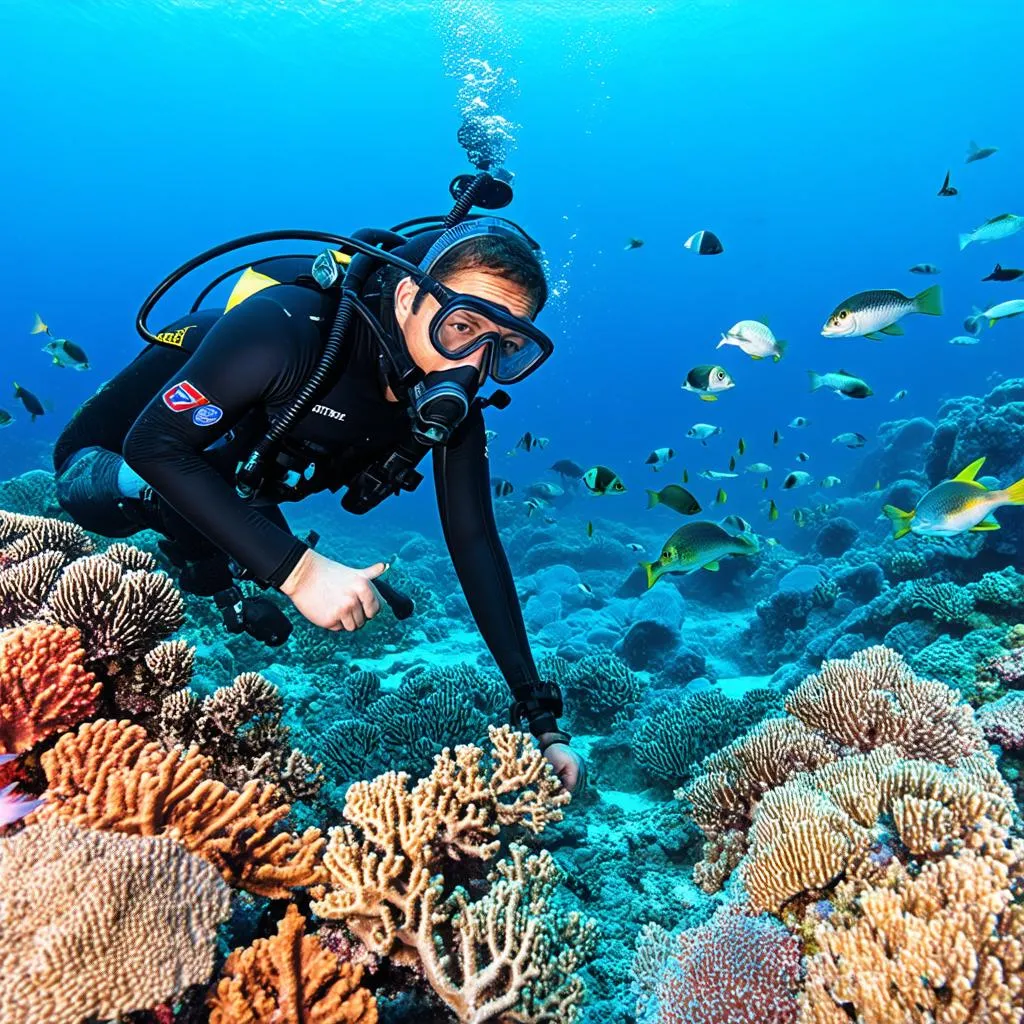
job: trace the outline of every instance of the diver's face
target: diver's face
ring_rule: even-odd
[[[414,313],[412,306],[419,288],[411,278],[405,277],[397,284],[394,301],[395,317],[405,339],[411,358],[424,373],[444,370],[459,366],[472,365],[480,371],[489,352],[486,346],[459,360],[448,359],[434,348],[429,335],[430,323],[441,306],[433,296],[426,294]],[[481,269],[457,271],[442,282],[451,291],[475,296],[502,305],[515,315],[521,317],[531,317],[533,310],[527,292],[520,286],[493,272]]]

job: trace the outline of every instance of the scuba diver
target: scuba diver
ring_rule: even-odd
[[[228,628],[275,646],[287,640],[292,625],[275,603],[261,597],[244,597],[234,580],[247,579],[282,592],[309,622],[330,630],[355,631],[379,613],[382,596],[404,617],[403,599],[378,578],[389,566],[350,567],[315,551],[316,534],[301,540],[291,533],[278,505],[345,486],[342,508],[363,515],[392,494],[414,489],[423,478],[415,466],[430,451],[440,520],[450,556],[475,621],[512,693],[512,724],[529,729],[569,790],[582,783],[586,768],[558,723],[563,700],[556,682],[541,681],[531,653],[514,581],[494,522],[483,409],[508,405],[508,393],[478,394],[485,381],[513,385],[538,369],[554,351],[551,340],[532,322],[548,297],[537,245],[518,225],[493,215],[469,214],[473,206],[498,209],[512,199],[508,179],[484,173],[457,176],[450,187],[456,205],[446,217],[417,218],[390,230],[362,229],[349,236],[312,232],[270,232],[235,240],[194,258],[163,280],[141,308],[136,326],[149,345],[77,411],[54,447],[58,502],[81,526],[108,537],[125,537],[147,528],[162,534],[161,549],[179,571],[182,590],[214,598]],[[279,256],[236,267],[209,283],[187,314],[152,335],[145,321],[162,294],[196,267],[237,248],[285,238],[326,241],[330,247],[318,256]],[[224,309],[198,308],[214,286],[243,270]]]

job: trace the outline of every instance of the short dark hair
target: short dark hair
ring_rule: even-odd
[[[548,291],[543,268],[535,252],[526,241],[516,236],[500,234],[489,234],[471,238],[445,252],[430,269],[431,276],[443,283],[460,271],[481,269],[493,273],[521,287],[526,294],[534,311],[539,310],[547,301]],[[417,311],[426,293],[420,288],[413,302],[413,312]]]

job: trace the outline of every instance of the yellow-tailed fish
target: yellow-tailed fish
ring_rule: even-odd
[[[770,501],[768,517],[771,521],[777,521],[779,517],[779,510],[773,498]]]
[[[675,531],[665,544],[657,561],[638,563],[645,570],[648,589],[666,573],[680,573],[687,574],[703,569],[717,571],[720,559],[730,555],[751,555],[757,553],[759,547],[755,538],[747,533],[732,534],[716,523],[708,521],[699,521],[686,524]]]
[[[975,479],[985,461],[983,457],[972,463],[951,480],[940,483],[924,495],[914,510],[904,511],[891,505],[885,505],[883,511],[893,524],[893,536],[898,539],[911,532],[924,536],[951,536],[970,531],[975,532],[995,530],[1001,528],[992,515],[999,508],[1009,505],[1024,505],[1024,478],[1001,490],[990,490]]]

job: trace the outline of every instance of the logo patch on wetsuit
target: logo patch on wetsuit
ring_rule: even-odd
[[[165,391],[163,395],[164,404],[173,412],[187,411],[196,407],[208,404],[209,400],[187,380],[183,380]]]
[[[181,347],[187,332],[195,328],[196,325],[189,325],[174,331],[167,331],[156,335],[156,338],[163,344],[177,347]]]
[[[209,404],[195,409],[192,415],[192,420],[195,425],[200,426],[208,426],[216,423],[222,418],[223,412],[221,408],[215,405]]]

